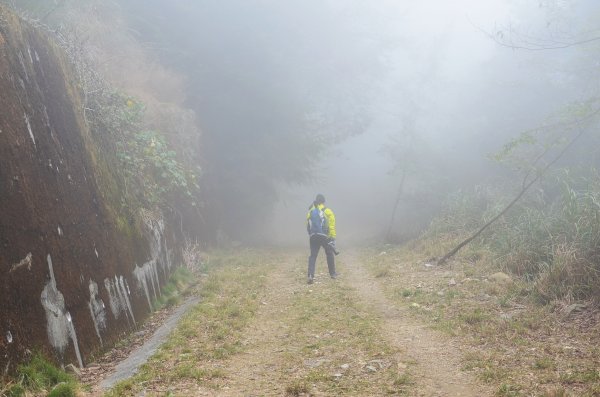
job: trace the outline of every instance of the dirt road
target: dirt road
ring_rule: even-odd
[[[347,282],[355,289],[362,300],[366,302],[383,321],[381,333],[387,342],[397,347],[403,352],[402,359],[416,363],[414,370],[415,384],[414,395],[423,396],[480,396],[491,395],[490,392],[477,383],[471,376],[461,370],[461,357],[460,348],[457,343],[446,336],[431,330],[422,323],[412,318],[407,307],[396,306],[385,297],[380,286],[376,283],[375,279],[369,276],[356,256],[352,255],[347,262]]]
[[[222,396],[336,396],[340,395],[357,396],[401,395],[416,396],[484,396],[492,394],[461,369],[461,351],[450,338],[429,329],[411,316],[408,308],[397,306],[386,298],[376,280],[369,275],[356,255],[345,255],[340,257],[338,268],[341,275],[336,281],[327,277],[325,263],[317,263],[317,276],[315,284],[307,285],[305,279],[305,259],[302,253],[284,253],[267,268],[261,279],[260,293],[249,292],[257,305],[236,338],[233,334],[232,342],[240,347],[228,356],[199,361],[194,365],[205,372],[218,370],[220,375],[212,377],[196,377],[192,383],[189,378],[166,377],[159,381],[153,381],[152,388],[134,387],[132,394],[155,394]],[[181,348],[169,347],[170,353],[164,351],[160,354],[173,362],[164,368],[177,373],[177,366],[182,364],[180,358]],[[230,297],[235,303],[247,300],[243,290],[239,296]],[[207,338],[200,332],[188,340],[191,347],[195,338]],[[199,304],[214,304],[206,301]],[[223,283],[229,282],[225,276]]]

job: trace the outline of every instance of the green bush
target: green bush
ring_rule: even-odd
[[[537,298],[545,304],[557,299],[580,300],[592,300],[600,305],[600,180],[595,171],[588,171],[577,179],[566,173],[545,181],[535,193],[528,195],[480,237],[479,242],[489,248],[497,265],[529,282]],[[512,198],[508,195],[494,197],[488,193],[493,189],[479,188],[471,192],[461,192],[452,197],[443,215],[433,223],[429,231],[430,236],[440,236],[445,234],[464,235],[475,231],[492,216],[499,212],[503,205]]]
[[[110,136],[113,147],[104,147],[105,151],[115,152],[125,184],[124,191],[132,198],[150,208],[163,205],[170,198],[177,196],[185,199],[195,206],[195,199],[199,193],[198,178],[199,169],[195,170],[181,161],[168,143],[163,133],[144,128],[143,119],[146,110],[143,103],[131,97],[112,90],[108,87],[104,87],[90,98],[96,111],[89,119],[94,134]]]

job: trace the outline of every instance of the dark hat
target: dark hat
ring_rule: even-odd
[[[325,197],[321,194],[317,194],[315,201],[315,203],[320,204],[325,203]]]

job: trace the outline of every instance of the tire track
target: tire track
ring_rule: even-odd
[[[350,284],[357,292],[360,297],[382,320],[384,328],[380,331],[390,344],[404,352],[403,357],[398,358],[403,362],[416,363],[409,371],[417,384],[414,386],[415,396],[458,396],[471,397],[492,396],[491,392],[481,385],[469,374],[461,370],[461,354],[457,342],[441,334],[430,329],[425,325],[412,318],[408,308],[398,306],[386,298],[380,285],[371,277],[357,258],[355,254],[351,254],[345,259],[344,270],[344,281]]]

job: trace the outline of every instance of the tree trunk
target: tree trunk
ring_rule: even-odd
[[[391,243],[391,236],[397,210],[403,194],[403,189],[406,177],[407,171],[407,165],[403,169],[400,184],[398,189],[389,224],[386,235],[386,241]]]

